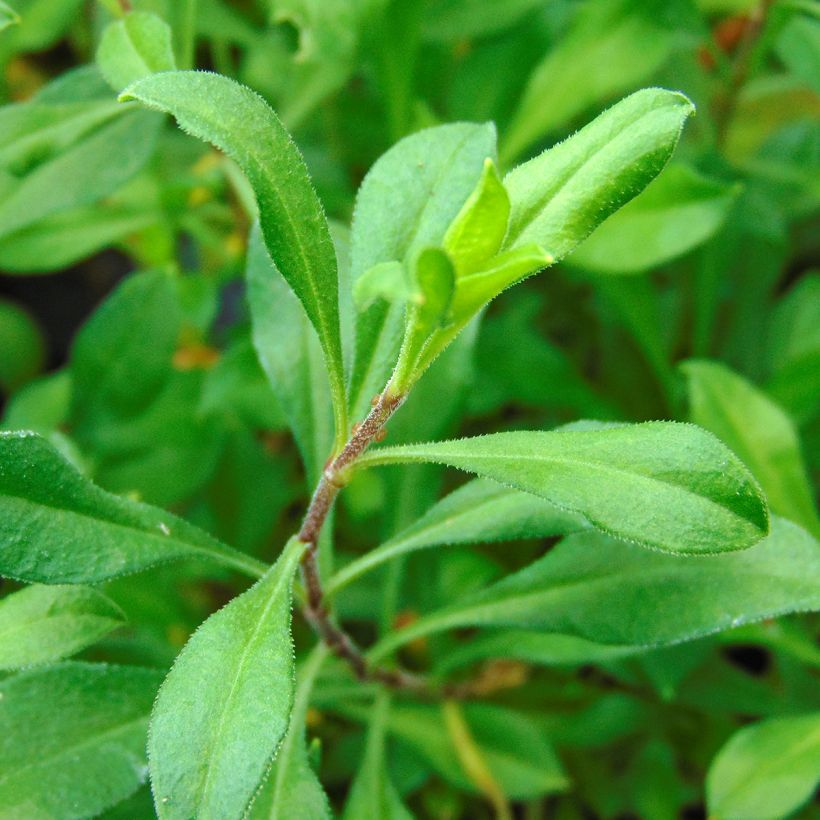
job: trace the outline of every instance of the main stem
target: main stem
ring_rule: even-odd
[[[432,693],[432,688],[426,680],[402,670],[377,667],[371,668],[354,640],[334,622],[324,600],[324,593],[317,559],[318,545],[320,533],[334,500],[349,478],[350,468],[375,440],[381,437],[385,424],[405,399],[403,395],[395,396],[387,390],[378,397],[366,419],[357,427],[339,454],[325,468],[313,495],[298,535],[307,548],[302,559],[302,572],[306,593],[305,615],[322,640],[334,654],[347,662],[360,680],[381,682],[392,687],[423,693]]]

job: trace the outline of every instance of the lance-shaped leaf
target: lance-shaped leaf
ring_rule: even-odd
[[[591,641],[621,646],[660,645],[679,642],[784,614],[820,608],[820,547],[813,537],[787,520],[774,518],[771,535],[746,551],[713,556],[681,557],[645,550],[591,531],[568,536],[555,549],[529,567],[384,639],[371,653],[374,661],[410,640],[447,629],[469,626],[512,627],[576,635]]]
[[[131,83],[157,72],[174,70],[176,66],[173,50],[171,29],[164,20],[150,12],[132,11],[123,18],[108,25],[102,35],[96,57],[101,73],[114,90],[119,91]]]
[[[803,460],[798,434],[792,421],[780,407],[752,384],[718,362],[692,360],[681,366],[688,380],[691,419],[720,437],[752,470],[765,492],[773,511],[790,518],[816,535],[820,534],[820,527],[811,487]]]
[[[6,817],[33,818],[60,817],[69,820],[95,816],[134,793],[147,779],[145,743],[149,712],[162,676],[155,670],[133,667],[68,662],[45,668],[27,671],[0,682],[0,803]]]
[[[128,87],[121,96],[122,100],[137,100],[148,107],[173,114],[182,129],[224,151],[236,161],[248,177],[257,199],[262,232],[272,259],[300,300],[317,332],[327,360],[338,426],[347,427],[342,417],[345,412],[343,367],[339,317],[336,255],[325,215],[300,152],[272,109],[256,93],[228,78],[207,72],[173,71],[147,77]]]
[[[505,245],[514,248],[535,241],[557,260],[562,258],[593,231],[603,221],[646,187],[661,171],[673,153],[686,119],[694,110],[692,103],[682,94],[661,89],[646,89],[634,93],[606,111],[571,137],[511,171],[504,180],[511,200],[510,223]]]
[[[160,690],[151,718],[148,749],[155,804],[160,818],[241,817],[251,804],[288,728],[294,695],[294,657],[290,632],[292,580],[305,546],[294,538],[286,546],[278,561],[258,583],[211,617],[196,632],[183,649]]]
[[[225,546],[196,527],[162,510],[107,493],[87,480],[44,437],[28,432],[0,432],[0,574],[28,582],[59,583],[94,583],[183,557],[211,559],[257,577],[264,571],[264,565]]]
[[[599,430],[501,433],[452,441],[385,448],[363,456],[361,464],[384,464],[430,462],[446,464],[539,496],[564,509],[583,515],[593,526],[611,534],[652,548],[679,553],[712,553],[745,548],[759,540],[768,532],[768,512],[761,492],[750,473],[738,458],[712,435],[692,425],[656,422],[639,425],[622,425]]]
[[[717,820],[742,817],[751,820],[772,820],[789,816],[811,797],[820,778],[820,711],[809,714],[769,719],[741,729],[722,747],[709,770],[706,786],[709,815]]]
[[[15,592],[0,601],[0,669],[7,670],[36,665],[65,658],[87,647],[121,625],[125,619],[124,613],[115,603],[95,589],[79,586],[48,586],[34,585]]]
[[[379,818],[386,820],[412,820],[412,816],[403,804],[394,786],[389,778],[386,755],[386,721],[390,706],[388,694],[381,692],[374,703],[364,752],[364,756],[350,790],[344,809],[343,820],[359,820],[366,817]]]
[[[305,726],[312,688],[321,665],[327,655],[327,649],[320,643],[300,667],[297,674],[297,685],[289,727],[272,768],[268,773],[264,784],[255,797],[247,817],[251,820],[287,820],[297,817],[301,820],[331,820],[332,814],[328,799],[311,765],[306,747]]]
[[[434,546],[491,542],[562,535],[588,527],[585,519],[562,510],[539,497],[483,479],[476,479],[448,495],[409,527],[375,549],[368,552],[339,571],[327,584],[327,593],[339,590],[360,576],[383,563],[408,553]]]

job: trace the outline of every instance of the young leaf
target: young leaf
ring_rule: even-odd
[[[346,409],[339,316],[336,256],[324,212],[312,184],[302,156],[272,109],[255,92],[225,77],[206,72],[176,71],[147,77],[128,87],[121,96],[121,100],[137,100],[149,107],[172,114],[182,129],[224,151],[237,162],[249,179],[257,198],[262,233],[272,259],[298,297],[317,332],[327,360],[330,385],[333,393],[338,435],[347,434]]]
[[[249,240],[246,274],[248,285],[247,295],[252,319],[253,342],[261,364],[292,430],[310,481],[316,483],[333,442],[333,426],[331,406],[327,399],[329,390],[326,370],[321,359],[321,349],[314,329],[310,324],[301,305],[290,290],[267,252],[258,227],[253,227]]]
[[[292,580],[305,546],[295,538],[288,543],[278,561],[259,582],[206,621],[186,644],[160,689],[151,717],[148,746],[152,785],[159,818],[240,817],[247,810],[287,730],[294,696],[294,660],[290,632]]]
[[[145,740],[149,714],[162,673],[144,668],[67,662],[46,668],[21,673],[0,682],[0,801],[8,817],[60,817],[68,820],[94,816],[129,796],[147,779]]]
[[[787,520],[774,518],[770,536],[741,553],[681,558],[645,550],[591,531],[568,536],[555,549],[529,567],[384,639],[370,654],[374,661],[410,640],[447,629],[470,626],[511,627],[570,634],[602,643],[619,645],[663,645],[687,640],[791,612],[811,611],[820,607],[820,552],[815,538]]]
[[[289,820],[294,817],[303,820],[331,820],[332,816],[328,799],[311,765],[305,745],[305,725],[311,692],[321,665],[328,653],[323,644],[319,644],[298,671],[296,691],[288,729],[271,770],[267,774],[265,782],[255,797],[247,817],[251,820]]]
[[[694,111],[693,105],[684,95],[661,89],[644,89],[629,96],[606,111],[571,137],[512,170],[504,180],[511,202],[511,216],[505,246],[511,248],[535,242],[558,260],[564,257],[602,222],[646,187],[661,171],[671,156],[679,139],[685,121]]]
[[[387,768],[385,736],[386,732],[386,720],[389,712],[390,704],[387,694],[383,692],[378,694],[372,708],[372,712],[363,759],[356,776],[353,781],[344,809],[343,820],[360,820],[360,818],[382,818],[386,820],[412,820],[412,816],[402,803],[400,798],[389,778]]]
[[[183,557],[210,559],[257,577],[264,571],[264,565],[225,546],[196,527],[164,511],[107,493],[87,480],[50,444],[39,435],[25,432],[0,432],[0,574],[23,581],[49,583],[94,583]]]
[[[501,247],[506,233],[510,210],[509,197],[492,159],[487,158],[478,184],[447,231],[444,238],[444,249],[454,262],[457,277],[475,272],[487,260],[496,254]]]
[[[591,525],[611,534],[656,549],[679,553],[705,553],[747,548],[768,532],[768,513],[762,494],[745,466],[713,436],[692,425],[654,422],[583,431],[511,432],[445,442],[402,446],[373,451],[362,458],[361,465],[430,462],[446,464],[539,496],[561,508],[584,516]]]
[[[681,366],[688,380],[691,419],[723,440],[749,467],[761,485],[774,512],[790,518],[816,535],[820,535],[820,524],[815,507],[812,491],[802,456],[797,432],[791,420],[782,409],[748,381],[717,362],[692,360]]]
[[[82,650],[121,625],[126,619],[121,609],[103,594],[92,588],[77,586],[46,586],[34,585],[15,592],[0,600],[0,669],[5,670],[22,668],[62,659]]]
[[[96,57],[101,73],[114,90],[119,92],[129,84],[157,72],[174,70],[176,66],[173,50],[171,29],[164,20],[151,12],[131,11],[121,20],[113,22],[106,27],[101,38]]]
[[[424,130],[403,139],[382,156],[368,172],[357,194],[351,233],[351,279],[354,285],[363,274],[378,264],[392,261],[409,262],[422,247],[440,245],[449,226],[475,187],[486,158],[495,156],[495,131],[494,126],[454,123]],[[354,361],[350,382],[350,402],[352,411],[357,417],[365,414],[372,396],[382,390],[395,364],[402,337],[404,305],[376,303],[358,318]]]
[[[327,584],[328,594],[337,591],[365,573],[385,562],[411,552],[440,545],[479,543],[545,537],[565,534],[588,527],[583,518],[557,508],[542,498],[483,479],[476,479],[451,493],[405,530],[341,569]]]
[[[660,266],[702,244],[720,228],[738,192],[738,188],[703,176],[686,165],[671,165],[638,196],[609,218],[569,256],[568,263],[602,274],[631,274]]]
[[[820,712],[803,715],[773,718],[747,726],[735,733],[721,749],[709,769],[706,786],[709,815],[717,820],[742,817],[751,820],[773,820],[789,816],[811,797],[820,778]]]

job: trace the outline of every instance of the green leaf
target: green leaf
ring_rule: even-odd
[[[580,514],[600,530],[651,548],[680,553],[711,553],[747,548],[768,532],[768,513],[760,490],[744,465],[712,435],[692,425],[653,422],[640,425],[621,425],[599,430],[501,433],[452,441],[378,449],[362,457],[361,465],[430,462],[446,464],[542,497],[564,510]]]
[[[446,496],[413,524],[380,546],[368,552],[339,571],[327,584],[328,595],[337,591],[365,573],[386,562],[408,553],[441,545],[480,543],[545,537],[566,534],[588,526],[583,518],[561,510],[539,497],[483,479],[476,479]]]
[[[172,32],[166,22],[156,15],[146,11],[131,11],[122,19],[109,24],[102,34],[96,57],[102,75],[115,91],[120,91],[131,83],[157,72],[175,70],[176,64],[172,44]]]
[[[422,248],[441,245],[446,231],[475,187],[482,172],[484,160],[495,155],[495,131],[493,126],[454,123],[424,130],[403,139],[382,156],[368,172],[357,194],[351,233],[351,279],[353,286],[364,273],[380,263],[395,261],[409,263]],[[402,338],[404,305],[379,302],[358,317],[354,360],[350,382],[350,402],[352,413],[358,418],[367,412],[371,398],[383,389],[394,367]]]
[[[0,1],[0,31],[2,31],[10,26],[19,24],[20,18],[15,10],[4,2]]]
[[[170,375],[172,357],[176,348],[182,320],[181,308],[172,276],[163,271],[151,271],[128,276],[94,313],[76,335],[71,352],[72,404],[72,419],[75,432],[81,440],[99,441],[104,425],[116,419],[132,418],[142,412],[154,401]]]
[[[791,519],[816,535],[820,535],[820,524],[815,507],[812,490],[803,460],[797,431],[788,415],[775,403],[748,381],[720,363],[701,360],[693,360],[681,365],[688,381],[691,420],[712,432],[728,445],[747,465],[760,483],[774,512]]]
[[[659,174],[671,156],[679,139],[684,123],[694,110],[692,103],[682,94],[655,88],[635,92],[606,111],[571,137],[512,170],[504,179],[511,201],[510,225],[504,245],[509,248],[536,242],[558,261],[565,256],[603,221],[640,192]]]
[[[305,725],[311,692],[316,677],[328,651],[323,644],[319,644],[298,670],[296,692],[289,726],[271,770],[267,774],[265,782],[254,799],[248,815],[249,820],[290,820],[295,817],[301,820],[331,820],[332,816],[328,799],[311,765],[305,743]]]
[[[94,583],[183,557],[205,558],[225,564],[253,576],[259,576],[264,567],[260,563],[227,547],[192,525],[164,511],[107,493],[87,480],[46,440],[33,433],[0,432],[0,574],[23,581],[49,583]]]
[[[536,9],[540,7],[541,0],[507,0],[501,5],[488,6],[483,0],[437,0],[426,12],[424,18],[424,34],[426,40],[451,45],[453,41],[460,41],[489,36],[510,28]]]
[[[294,296],[268,254],[258,227],[253,227],[249,240],[246,274],[248,285],[247,295],[252,319],[253,342],[263,369],[293,433],[307,471],[309,482],[316,483],[333,442],[333,426],[326,369],[322,360],[320,346],[314,329],[310,324],[302,306]]]
[[[470,626],[509,627],[569,634],[610,645],[663,645],[688,640],[782,614],[820,609],[820,547],[808,533],[786,520],[774,518],[770,536],[747,550],[732,554],[683,558],[642,549],[595,532],[583,532],[566,537],[555,549],[529,567],[384,639],[370,654],[373,661],[408,641],[447,629]]]
[[[150,113],[133,111],[116,117],[113,121],[93,130],[90,134],[14,181],[0,204],[0,236],[4,237],[28,227],[49,216],[92,203],[109,194],[140,170],[152,155],[162,119]]]
[[[51,667],[24,672],[0,682],[0,802],[7,817],[33,818],[59,817],[68,820],[94,816],[132,794],[147,778],[145,739],[149,713],[162,673],[144,668],[68,662]]]
[[[0,601],[0,669],[7,670],[37,665],[67,657],[87,647],[121,625],[125,620],[124,614],[117,605],[101,593],[91,588],[76,586],[43,586],[35,585],[11,594]]]
[[[468,704],[464,706],[465,718],[486,763],[505,795],[513,799],[535,798],[550,793],[564,790],[568,785],[568,780],[554,751],[538,728],[522,713],[492,704]],[[447,730],[440,706],[397,702],[390,711],[385,724],[388,732],[418,753],[433,769],[458,788],[475,794],[477,788],[466,776],[451,737]],[[369,722],[371,709],[348,701],[327,703],[327,708],[356,720]]]
[[[207,72],[164,72],[142,79],[124,91],[121,100],[137,100],[151,108],[171,113],[186,132],[213,144],[233,158],[246,174],[257,198],[261,228],[270,256],[304,306],[306,313],[317,332],[326,357],[336,416],[337,436],[347,434],[345,394],[339,316],[336,255],[323,210],[312,184],[302,156],[272,109],[254,92],[228,78]]]
[[[499,251],[506,233],[510,210],[509,198],[493,161],[487,157],[481,179],[444,236],[444,249],[453,261],[459,277],[474,272]]]
[[[389,697],[383,691],[377,697],[373,705],[363,760],[353,781],[344,807],[343,820],[361,820],[361,818],[384,818],[384,820],[412,820],[412,816],[403,804],[389,777],[386,755],[386,722],[390,707]]]
[[[36,376],[43,366],[45,358],[45,342],[39,325],[27,310],[13,302],[0,298],[0,347],[3,351],[3,356],[0,360],[0,391],[11,393]]]
[[[820,21],[817,17],[816,7],[812,7],[814,16],[807,15],[795,15],[785,25],[779,35],[775,47],[776,53],[790,71],[804,82],[816,92],[820,94],[820,56]]]
[[[571,28],[547,54],[531,75],[502,144],[502,158],[508,163],[542,138],[566,127],[579,114],[641,84],[660,66],[670,53],[673,44],[672,27],[663,25],[664,3],[627,0],[601,0],[581,7]],[[681,20],[675,17],[673,25],[680,25]]]
[[[384,299],[390,302],[401,300],[406,302],[411,296],[412,292],[408,284],[404,266],[400,262],[391,261],[377,264],[363,273],[356,281],[353,292],[354,301],[358,310],[365,310],[378,299]]]
[[[709,769],[706,786],[709,815],[717,820],[742,817],[746,820],[774,820],[790,815],[811,798],[820,777],[820,712],[811,714],[774,718],[756,723],[737,731],[721,749]]]
[[[286,546],[278,561],[259,582],[210,618],[194,634],[183,649],[160,690],[151,718],[148,749],[155,802],[159,818],[240,817],[247,810],[287,731],[294,694],[294,658],[290,632],[292,580],[305,546],[294,538]]]
[[[690,251],[710,238],[721,226],[738,192],[737,187],[707,178],[685,165],[671,165],[638,196],[606,220],[568,259],[568,263],[602,274],[630,274],[659,266]]]

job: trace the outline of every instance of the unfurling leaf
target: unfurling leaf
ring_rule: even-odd
[[[444,239],[444,248],[454,263],[457,277],[472,273],[500,250],[506,233],[510,210],[509,197],[492,159],[487,158],[482,175],[476,188],[467,199],[458,215],[447,230]]]
[[[186,644],[161,688],[151,718],[148,746],[152,781],[157,813],[162,820],[197,817],[240,817],[247,810],[287,731],[294,694],[294,657],[290,633],[292,580],[305,546],[295,538],[288,543],[278,561],[258,583],[207,620]]]
[[[384,464],[434,462],[459,468],[547,499],[558,507],[584,516],[594,528],[651,548],[686,554],[721,552],[746,548],[760,540],[768,532],[768,514],[765,500],[751,474],[738,458],[712,435],[692,425],[654,422],[582,431],[512,432],[434,443],[401,446],[373,451],[362,458],[362,464]]]
[[[101,73],[115,91],[120,91],[131,83],[157,72],[174,70],[176,66],[173,50],[171,29],[164,20],[150,12],[132,11],[121,20],[110,23],[103,33],[96,57]]]

